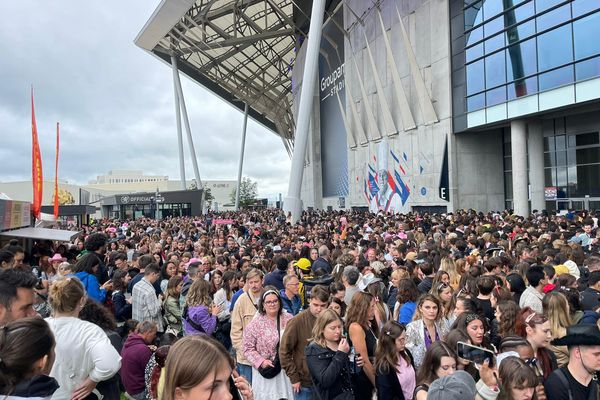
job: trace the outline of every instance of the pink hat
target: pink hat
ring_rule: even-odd
[[[52,263],[53,262],[65,262],[66,260],[67,259],[63,257],[58,253],[57,253],[52,256],[49,261]]]
[[[202,264],[203,263],[201,259],[199,258],[192,258],[187,262],[189,263],[186,263],[185,267],[188,268],[190,264],[194,263],[198,263]]]

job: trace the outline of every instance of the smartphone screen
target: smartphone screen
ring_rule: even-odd
[[[475,346],[462,342],[457,342],[457,353],[458,357],[468,360],[477,364],[482,365],[486,359],[489,360],[489,367],[494,367],[494,355],[492,351],[479,347]]]

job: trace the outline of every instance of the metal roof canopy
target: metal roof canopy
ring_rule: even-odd
[[[43,228],[29,227],[0,232],[0,236],[5,236],[31,239],[48,240],[52,240],[66,242],[70,242],[79,235],[82,231],[73,231],[53,229]]]
[[[249,116],[267,128],[277,133],[282,139],[287,151],[291,154],[295,127],[292,111],[292,69],[296,54],[299,38],[307,36],[312,2],[304,0],[163,0],[135,39],[135,44],[152,53],[166,63],[171,64],[171,53],[176,56],[180,71],[242,111],[246,102],[249,106]],[[326,10],[332,10],[341,0],[328,0]]]

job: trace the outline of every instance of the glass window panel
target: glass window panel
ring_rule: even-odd
[[[504,50],[499,52],[485,58],[485,76],[486,88],[492,88],[496,86],[500,85],[506,82],[506,68]]]
[[[575,67],[576,80],[578,81],[592,78],[600,76],[600,57],[596,57],[588,60],[577,63]]]
[[[568,186],[567,185],[567,168],[562,167],[556,169],[557,177],[557,186],[564,187]]]
[[[508,143],[504,143],[504,156],[510,156],[512,153],[511,144],[509,141]]]
[[[568,170],[568,183],[569,187],[571,187],[576,186],[577,182],[577,167],[575,166],[569,166],[567,170]]]
[[[508,88],[508,99],[511,100],[538,92],[537,77],[531,77],[533,78],[523,79],[517,80],[507,86]]]
[[[556,201],[546,201],[546,209],[549,213],[550,212],[556,211]]]
[[[545,186],[554,186],[555,179],[554,181],[553,177],[554,179],[554,173],[553,175],[554,169],[550,168],[545,168],[544,170],[545,182]]]
[[[575,45],[575,58],[576,60],[600,54],[600,33],[600,12],[598,12],[573,22],[573,30]]]
[[[600,2],[597,0],[574,0],[572,3],[572,10],[574,18],[578,16],[582,15],[586,13],[600,8]]]
[[[538,36],[537,41],[538,60],[539,64],[539,70],[542,71],[553,68],[572,61],[573,57],[572,41],[571,26],[568,24]]]
[[[570,5],[567,4],[560,7],[542,15],[536,18],[537,22],[537,31],[540,32],[551,28],[565,22],[570,19],[571,15]]]
[[[484,90],[485,86],[484,60],[479,60],[479,61],[466,65],[467,87],[467,95],[475,94]]]
[[[506,89],[505,85],[500,87],[486,92],[486,104],[488,107],[502,103],[506,102]]]
[[[484,25],[484,35],[485,37],[489,37],[499,32],[504,29],[504,18],[503,16],[499,16],[488,22]]]
[[[509,28],[506,32],[506,40],[507,44],[515,43],[526,38],[535,34],[536,33],[535,28],[535,21],[532,20],[525,23]]]
[[[483,39],[483,27],[479,27],[467,33],[467,46],[475,43]]]
[[[542,74],[539,77],[539,90],[542,91],[547,90],[565,85],[574,82],[573,70],[573,66],[570,65],[565,67]]]
[[[504,47],[505,45],[505,35],[503,34],[499,34],[485,41],[485,54],[489,54],[495,51]]]
[[[504,157],[504,168],[505,172],[508,172],[512,170],[512,157],[508,156],[510,157]]]
[[[469,112],[481,109],[485,107],[485,93],[482,93],[477,95],[473,96],[467,98],[467,111],[470,111]]]
[[[536,47],[535,37],[531,39],[511,46],[506,50],[507,66],[507,76],[509,81],[531,75],[537,72]]]
[[[546,152],[550,151],[554,151],[554,137],[552,136],[550,137],[544,137],[543,141],[544,151]]]
[[[481,1],[475,3],[464,11],[465,26],[465,30],[470,29],[470,28],[483,22],[483,13],[481,9],[482,3]]]
[[[565,1],[566,0],[537,0],[535,1],[536,7],[536,12],[539,13],[544,10],[551,8],[551,7],[556,5]]]
[[[593,132],[594,133],[580,134],[575,136],[575,140],[576,146],[584,146],[598,144],[600,143],[600,138],[598,134],[598,132]]]
[[[507,21],[506,25],[508,26],[513,24],[513,20],[516,22],[521,22],[528,18],[532,17],[535,13],[534,6],[534,2],[528,2],[506,13],[505,17]]]
[[[505,194],[507,198],[512,198],[512,173],[510,172],[508,172],[504,174],[505,188]]]
[[[503,0],[486,0],[483,5],[484,11],[484,16],[485,20],[487,20],[500,13],[504,10],[503,4]]]
[[[567,153],[567,165],[572,166],[570,165],[575,165],[577,164],[576,159],[576,152],[574,148],[568,148]],[[572,137],[569,137],[569,141],[571,138]]]
[[[469,48],[465,50],[466,56],[466,62],[470,62],[477,58],[479,58],[483,56],[483,43],[481,43],[473,47]]]
[[[556,166],[556,162],[555,153],[551,152],[547,152],[549,153],[544,153],[544,166],[547,167],[554,167]]]
[[[600,160],[600,147],[594,147],[590,148],[578,149],[576,151],[576,164],[585,164],[598,163]]]
[[[555,135],[556,147],[556,151],[566,150],[566,136],[564,135],[557,135],[556,137]]]
[[[576,186],[574,196],[583,197],[586,195],[595,196],[600,195],[600,164],[593,165],[577,166]]]
[[[567,152],[565,151],[560,151],[556,152],[556,165],[559,166],[566,166],[567,164]]]

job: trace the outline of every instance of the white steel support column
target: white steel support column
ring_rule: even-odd
[[[512,163],[513,197],[513,206],[514,214],[522,216],[529,216],[528,191],[527,156],[527,137],[525,120],[515,120],[511,122],[511,141]]]
[[[186,130],[191,158],[194,171],[197,187],[199,189],[203,188],[202,182],[200,178],[196,154],[193,142],[193,140],[183,93],[178,70],[177,65],[176,58],[172,55],[172,64],[175,71],[174,77],[174,81],[178,95],[180,103],[183,116],[184,125]]]
[[[242,135],[239,164],[238,171],[237,184],[235,204],[235,211],[239,210],[240,191],[241,185],[242,173],[244,156],[246,136],[247,131],[248,111],[249,110],[248,103],[245,103],[244,115]]]
[[[545,184],[544,167],[543,133],[542,128],[541,121],[535,120],[528,123],[527,145],[529,165],[529,180],[531,188],[531,209],[540,211],[546,208],[545,202],[544,191]]]
[[[181,189],[186,190],[185,166],[184,162],[183,147],[183,142],[181,122],[181,111],[179,97],[177,87],[178,74],[177,61],[175,56],[171,55],[173,78],[174,92],[176,119],[177,130],[178,148],[180,168]]]
[[[304,167],[304,163],[307,146],[311,114],[314,92],[318,71],[318,60],[320,43],[322,35],[322,30],[325,6],[325,0],[314,0],[312,6],[311,17],[306,55],[306,60],[303,75],[299,108],[296,129],[294,137],[294,145],[291,170],[287,196],[284,200],[283,208],[286,213],[291,211],[293,223],[300,218],[302,211],[302,202],[300,198]]]

